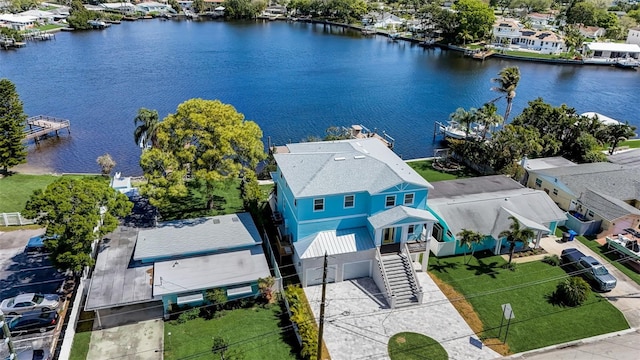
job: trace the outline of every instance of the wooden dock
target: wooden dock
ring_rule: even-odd
[[[70,120],[41,115],[27,118],[27,124],[28,128],[25,132],[25,140],[29,140],[33,139],[37,144],[41,138],[53,133],[59,138],[59,131],[65,129],[70,135]]]

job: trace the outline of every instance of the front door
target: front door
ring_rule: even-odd
[[[382,241],[382,245],[389,244],[393,244],[395,241],[395,228],[391,227],[393,228],[387,228],[383,230]]]

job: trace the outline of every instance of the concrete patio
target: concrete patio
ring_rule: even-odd
[[[327,302],[325,310],[324,340],[332,359],[388,359],[387,343],[394,334],[407,331],[424,334],[438,341],[446,350],[450,359],[462,360],[467,359],[479,360],[500,358],[499,354],[485,346],[481,350],[470,343],[470,337],[477,338],[471,329],[428,275],[423,272],[416,273],[424,292],[423,304],[396,309],[390,309],[371,278],[362,278],[327,285]],[[322,286],[318,285],[305,288],[305,292],[315,315],[318,319]]]

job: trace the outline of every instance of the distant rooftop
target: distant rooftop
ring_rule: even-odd
[[[224,215],[212,217],[173,221],[161,223],[155,228],[139,230],[134,256],[134,260],[146,261],[165,258],[178,257],[183,257],[220,251],[227,249],[236,249],[263,243],[260,235],[249,213],[237,213],[239,214]]]
[[[630,167],[640,167],[640,149],[636,148],[635,149],[631,149],[623,151],[618,152],[612,155],[607,156],[609,162],[620,165],[624,165]]]
[[[531,159],[526,159],[524,166],[524,170],[533,170],[531,171],[553,168],[561,167],[576,166],[577,164],[571,161],[560,156],[555,157],[550,157]]]
[[[463,179],[459,179],[446,181],[440,181],[433,184],[434,188],[428,193],[428,205],[433,199],[446,198],[451,198],[474,194],[489,193],[506,190],[523,189],[522,185],[508,177],[503,175],[496,175],[492,176],[486,176]]]

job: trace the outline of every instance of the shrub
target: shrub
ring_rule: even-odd
[[[176,321],[178,324],[182,324],[188,321],[193,320],[199,317],[200,311],[198,308],[194,308],[187,310],[180,314],[177,319]]]
[[[561,259],[555,254],[551,255],[548,255],[543,258],[542,261],[543,262],[553,266],[559,266],[561,262]]]
[[[557,285],[554,295],[555,298],[564,305],[573,307],[580,305],[586,301],[591,292],[590,286],[582,277],[574,276],[563,281]]]
[[[512,271],[516,271],[517,269],[517,263],[515,263],[511,262],[513,263],[508,263],[503,265],[502,268],[505,269]]]
[[[316,357],[318,331],[315,324],[315,321],[307,302],[302,289],[298,286],[289,285],[285,290],[285,296],[288,301],[292,315],[291,316],[291,321],[297,325],[302,342],[302,347],[301,354],[305,359],[316,360],[317,356]]]

